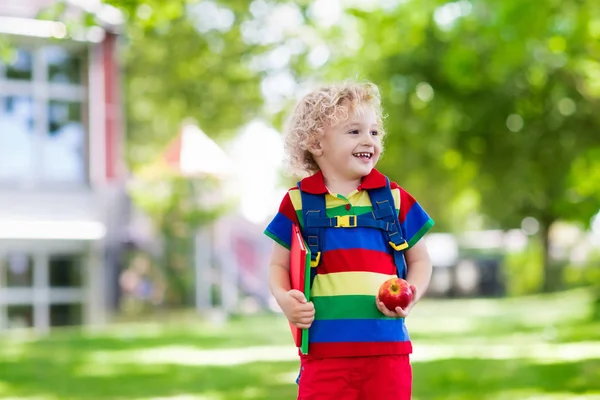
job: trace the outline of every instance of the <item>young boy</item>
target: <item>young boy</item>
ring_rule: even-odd
[[[409,193],[388,179],[374,168],[382,152],[383,126],[379,92],[374,84],[349,83],[324,87],[305,96],[298,104],[290,119],[286,132],[285,146],[292,166],[310,175],[287,192],[276,215],[264,232],[275,241],[270,263],[269,285],[272,293],[288,320],[297,327],[309,329],[309,355],[301,355],[298,400],[372,400],[411,399],[412,369],[408,358],[413,349],[403,320],[426,290],[431,276],[432,268],[426,248],[421,238],[433,225],[433,221]],[[303,210],[302,199],[307,196],[324,197],[325,209],[321,224],[320,244],[311,291],[311,303],[299,291],[290,290],[289,263],[292,223],[305,230],[312,211]],[[407,273],[405,278],[411,285],[414,301],[404,309],[388,310],[377,297],[379,287],[385,280],[398,275],[399,259],[404,260]],[[384,214],[379,201],[370,202],[374,191],[382,188],[391,193],[394,205],[387,214],[400,222],[400,233],[389,226],[398,226],[393,218],[391,224],[380,223],[375,219]],[[390,239],[389,233],[403,237],[396,245]]]

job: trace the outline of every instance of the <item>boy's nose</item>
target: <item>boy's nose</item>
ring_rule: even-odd
[[[366,135],[363,135],[363,143],[365,143],[371,145],[375,142],[374,141],[373,137],[369,131]]]

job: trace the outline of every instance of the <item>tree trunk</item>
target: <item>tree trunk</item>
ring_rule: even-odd
[[[596,284],[593,291],[594,296],[592,308],[592,319],[595,321],[600,321],[600,282],[596,282]]]
[[[186,290],[184,280],[180,266],[181,262],[178,258],[180,253],[178,239],[170,229],[163,229],[163,241],[164,245],[163,252],[164,256],[162,265],[166,280],[167,287],[166,290],[166,306],[170,308],[177,308],[183,306],[185,302]]]
[[[550,228],[555,220],[548,218],[540,220],[540,237],[542,241],[542,249],[543,253],[542,258],[543,271],[542,278],[542,292],[552,292],[557,290],[560,288],[562,281],[562,269],[555,263],[553,263],[550,254],[550,237],[549,239]]]

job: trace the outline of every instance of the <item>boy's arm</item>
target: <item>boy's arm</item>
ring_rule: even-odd
[[[307,302],[305,295],[301,292],[297,290],[291,290],[291,286],[289,274],[289,261],[290,251],[275,241],[271,257],[269,269],[269,287],[273,296],[289,321],[299,328],[304,329],[308,329],[311,325],[314,319],[315,312],[313,302]]]
[[[413,304],[417,302],[425,293],[429,285],[432,273],[432,266],[426,246],[423,240],[420,240],[412,247],[405,252],[405,258],[407,265],[407,274],[406,281],[415,286],[416,290],[415,297]]]
[[[278,243],[274,241],[269,267],[269,287],[272,294],[279,304],[282,295],[288,292],[291,288],[289,273],[289,263],[290,251]]]
[[[404,309],[397,307],[394,311],[388,310],[378,297],[376,303],[379,310],[385,315],[389,317],[399,317],[406,318],[414,306],[427,290],[432,273],[432,266],[425,243],[421,240],[409,249],[405,251],[405,258],[407,266],[407,273],[406,280],[410,285],[414,295],[412,300],[408,306]]]

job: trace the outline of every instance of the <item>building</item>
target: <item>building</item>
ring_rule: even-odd
[[[68,0],[66,13],[76,16],[84,10],[97,16],[100,26],[69,31],[62,22],[36,19],[39,11],[54,4],[54,0],[3,0],[0,4],[0,34],[8,38],[16,56],[0,64],[0,331],[23,326],[45,332],[53,326],[103,323],[117,272],[116,253],[123,237],[126,204],[123,186],[125,171],[122,152],[123,128],[119,76],[115,53],[120,14],[115,9],[91,0]]]

